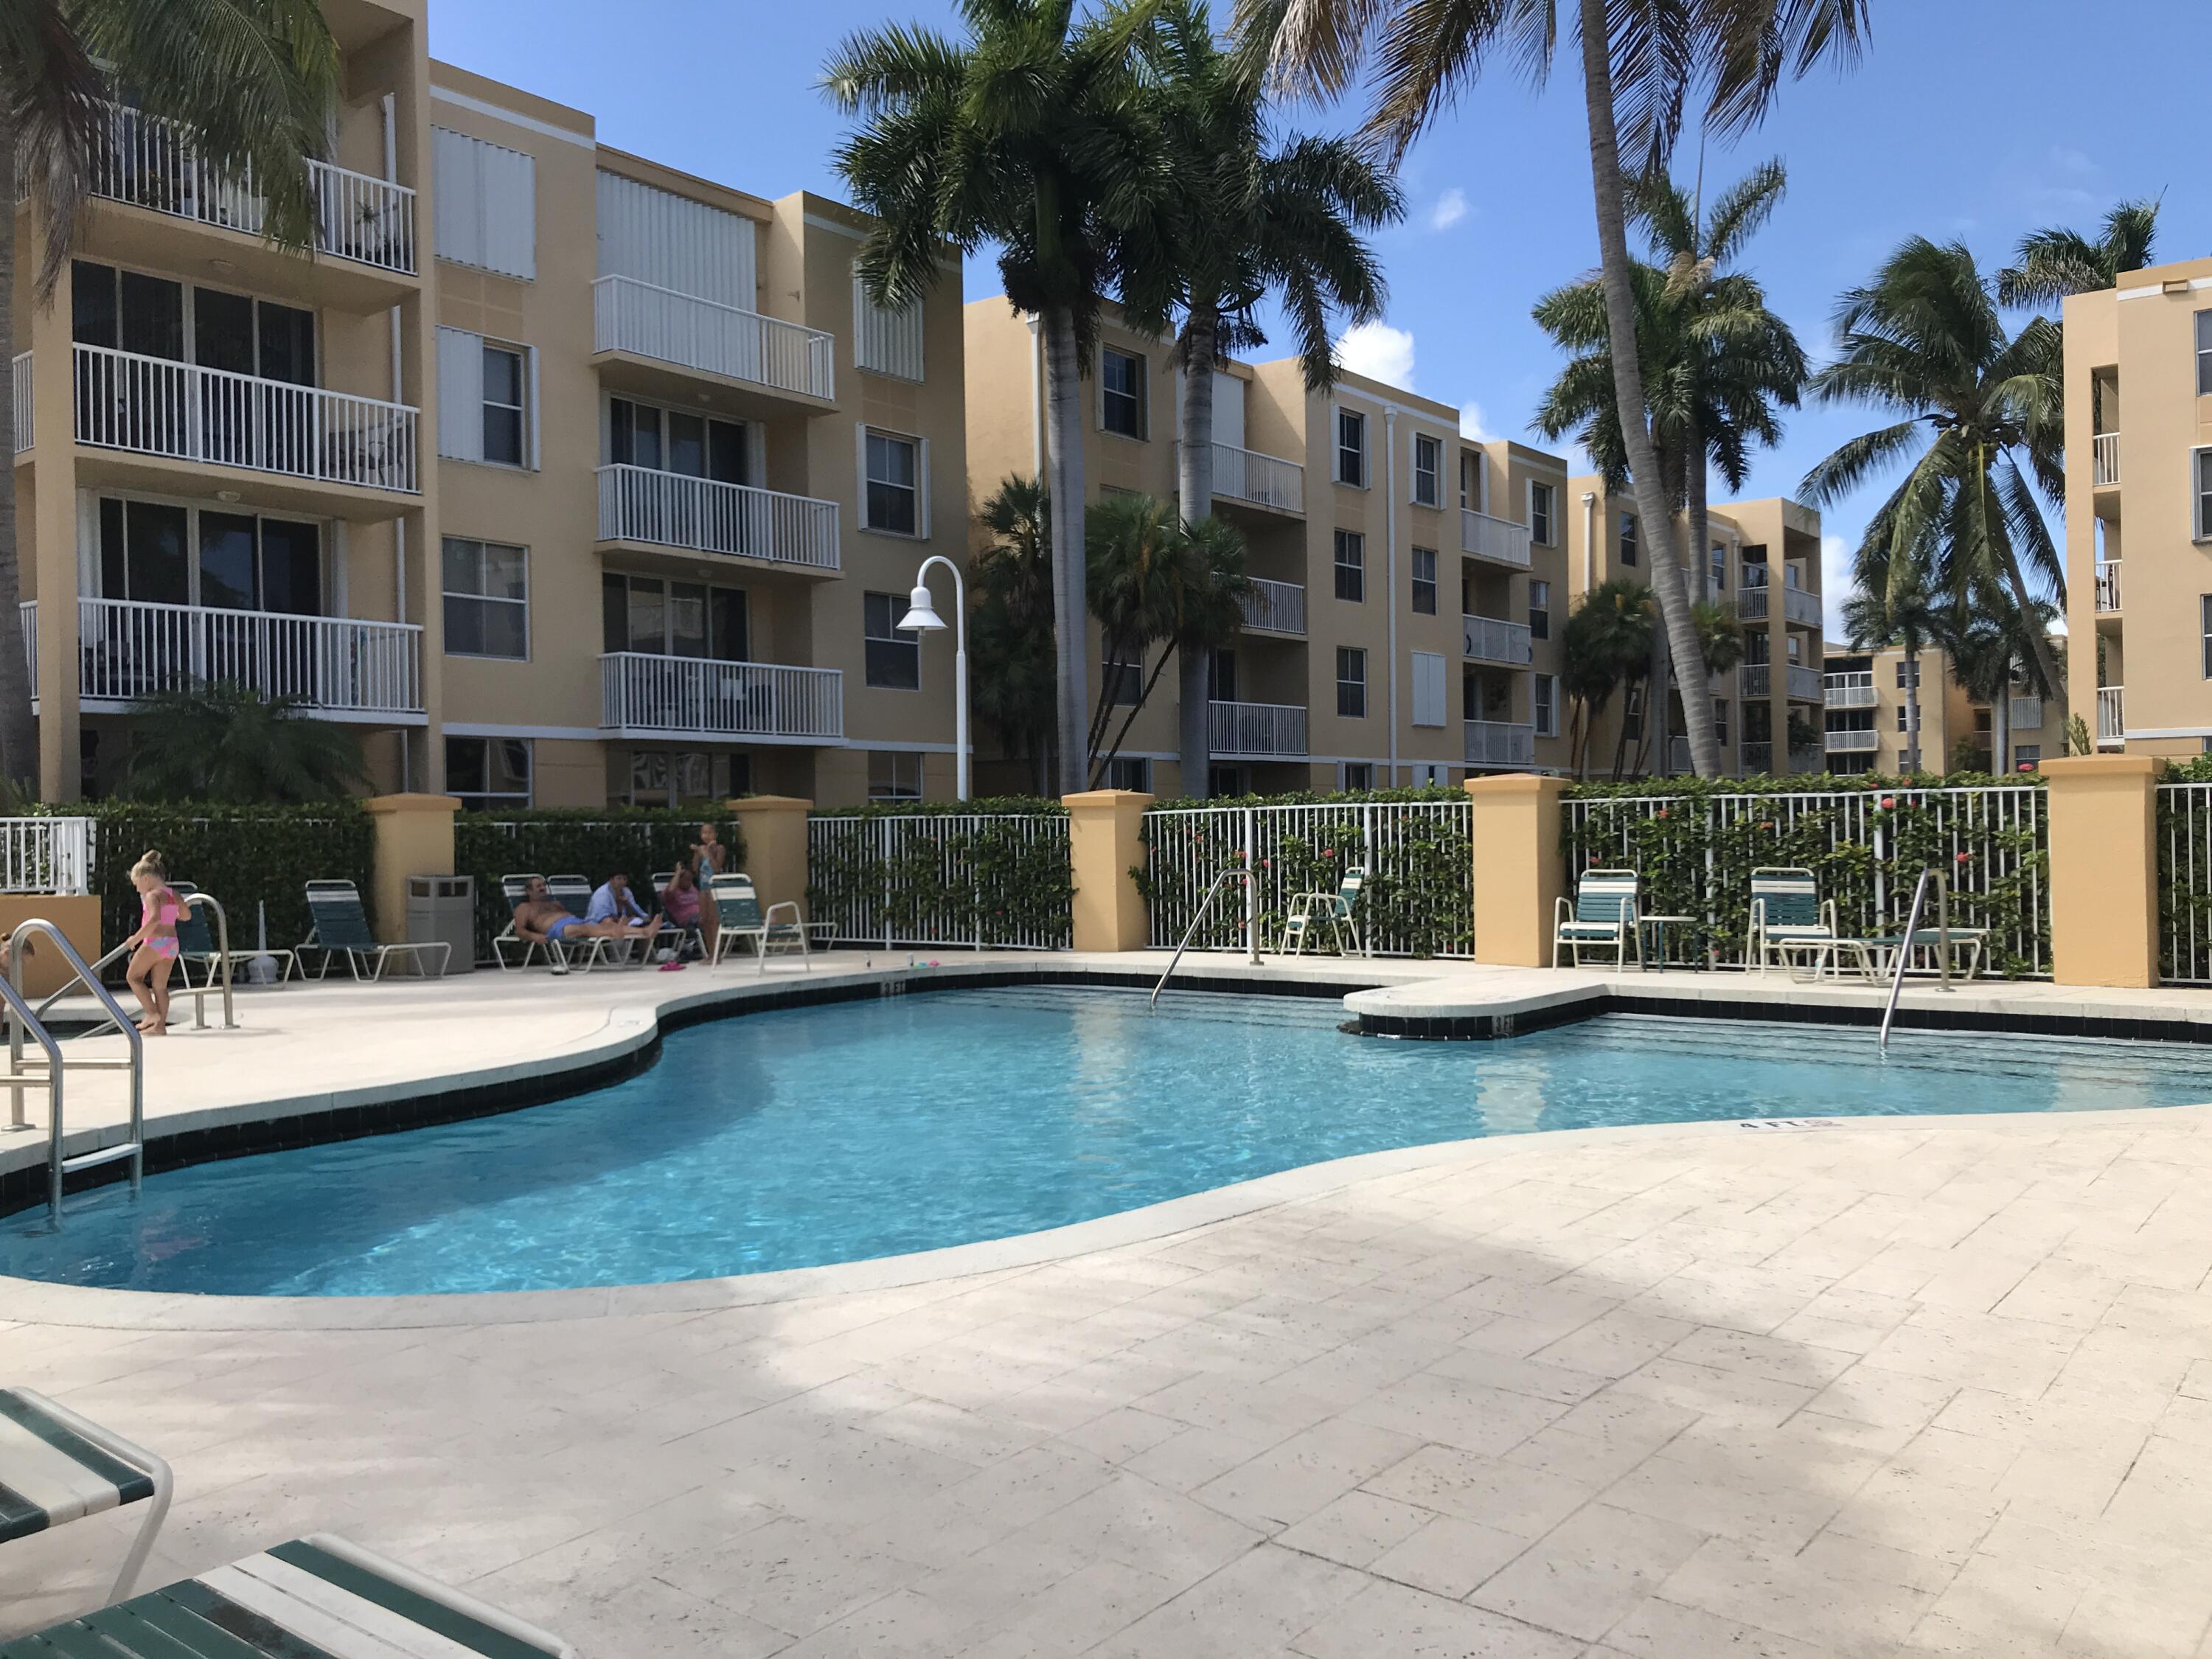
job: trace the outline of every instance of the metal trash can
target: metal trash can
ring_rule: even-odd
[[[445,943],[450,946],[445,969],[447,975],[474,971],[474,884],[472,877],[418,875],[407,877],[405,939],[411,944]]]

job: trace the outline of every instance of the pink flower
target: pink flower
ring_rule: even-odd
[[[1669,815],[1668,809],[1662,807],[1656,810],[1656,817],[1660,819],[1666,819]]]
[[[1895,803],[1894,798],[1891,796],[1883,796],[1879,804],[1883,810],[1891,810],[1894,808]]]
[[[1956,855],[1955,862],[1963,865],[1970,861],[1971,854],[1966,851],[1960,851]]]

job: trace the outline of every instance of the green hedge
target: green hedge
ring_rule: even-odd
[[[1016,796],[972,799],[967,801],[904,799],[872,801],[855,806],[814,809],[809,817],[829,819],[972,816],[1066,816],[1066,807],[1058,799]]]
[[[1020,797],[966,801],[873,803],[868,808],[815,812],[810,823],[808,914],[814,921],[832,925],[840,941],[1064,949],[1071,943],[1073,886],[1065,809],[1060,803]],[[941,819],[975,817],[975,823],[951,828]],[[1056,821],[1048,831],[1037,819]]]
[[[457,814],[455,823],[455,872],[474,878],[476,895],[476,946],[477,961],[491,961],[491,941],[510,919],[500,882],[507,873],[581,874],[597,884],[617,870],[631,877],[641,904],[652,908],[650,878],[688,859],[700,823],[709,820],[699,811],[610,806],[587,809],[536,809]],[[742,868],[745,847],[736,823],[716,818],[718,835],[729,851],[728,869]]]

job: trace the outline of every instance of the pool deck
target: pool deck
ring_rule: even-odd
[[[0,1282],[0,1380],[38,1388],[171,1456],[179,1493],[154,1577],[194,1571],[311,1528],[345,1532],[561,1632],[586,1656],[1379,1656],[1796,1659],[1906,1654],[2212,1655],[2212,1107],[2068,1115],[1714,1124],[1510,1137],[1358,1158],[1033,1237],[884,1262],[679,1286],[486,1298],[267,1299],[145,1297]],[[883,979],[855,953],[796,969],[514,977],[242,994],[240,1031],[183,1034],[151,1049],[148,1094],[155,1132],[372,1103],[465,1073],[493,1083],[619,1059],[691,1000]],[[1870,993],[1738,975],[1572,974],[1326,961],[1262,971],[1375,987],[1353,1005],[1416,1018],[1540,1009],[1558,997],[1802,1001],[1863,1014]],[[128,1534],[112,1515],[0,1549],[0,1636],[90,1605]],[[2208,994],[2008,986],[1906,992],[1907,1007],[1971,1007],[2063,1019],[2204,1020]],[[1159,957],[944,957],[936,977],[1046,967],[1157,973]],[[70,1098],[70,1121],[112,1134],[114,1079],[95,1076]],[[0,1134],[0,1160],[36,1158],[44,1138]]]

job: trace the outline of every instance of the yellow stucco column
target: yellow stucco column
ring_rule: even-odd
[[[809,878],[807,823],[813,803],[803,799],[762,794],[730,800],[726,808],[744,842],[741,870],[751,877],[763,909],[770,904],[787,902],[799,905],[802,916],[807,915],[806,892]]]
[[[1071,872],[1074,888],[1073,901],[1073,947],[1078,951],[1121,951],[1143,949],[1149,940],[1149,908],[1131,872],[1145,862],[1140,833],[1143,813],[1155,798],[1145,793],[1110,789],[1067,794],[1062,800],[1070,815]]]
[[[1471,799],[1474,959],[1484,964],[1529,967],[1550,966],[1555,902],[1565,890],[1561,844],[1561,804],[1567,785],[1563,778],[1511,774],[1469,778],[1462,784]]]
[[[375,828],[372,911],[378,938],[387,944],[404,941],[406,929],[407,878],[420,875],[451,875],[455,873],[454,815],[462,804],[453,796],[416,793],[396,793],[368,798],[363,804]]]
[[[9,895],[0,897],[0,934],[10,933],[21,922],[36,918],[53,923],[88,964],[97,961],[101,952],[100,901],[97,896]],[[60,989],[68,981],[71,973],[58,951],[44,940],[25,940],[23,945],[25,955],[23,988],[33,996],[42,996]]]
[[[2153,757],[2115,754],[2057,758],[2041,763],[2049,789],[2050,896],[2055,981],[2063,984],[2146,988],[2158,982],[2158,875],[2155,844],[2155,779],[2160,762]]]

